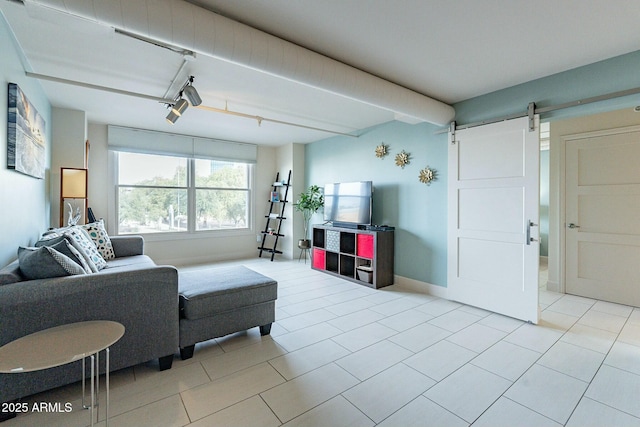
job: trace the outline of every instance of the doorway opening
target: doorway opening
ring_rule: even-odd
[[[640,273],[635,252],[640,253],[640,227],[635,227],[640,211],[640,185],[635,160],[640,154],[640,112],[634,107],[544,122],[541,129],[549,126],[549,150],[541,143],[540,185],[541,257],[539,281],[540,289],[631,305],[640,306],[640,298],[628,294],[636,291]],[[605,293],[615,291],[613,296]]]

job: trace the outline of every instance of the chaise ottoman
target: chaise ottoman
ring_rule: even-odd
[[[192,358],[196,343],[259,326],[261,335],[268,335],[275,318],[275,301],[277,297],[277,281],[243,266],[217,268],[180,272],[178,284],[180,317],[179,322],[179,345],[182,360]]]

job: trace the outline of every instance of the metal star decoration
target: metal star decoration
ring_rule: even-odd
[[[436,179],[436,171],[432,169],[430,169],[427,165],[427,167],[421,170],[419,176],[419,181],[425,184],[430,185],[431,181],[432,181]]]
[[[375,148],[375,153],[376,157],[381,158],[385,157],[388,153],[388,145],[386,145],[383,143],[382,143]]]
[[[410,163],[410,153],[407,153],[403,150],[395,156],[395,164],[400,167],[403,168],[408,164]]]

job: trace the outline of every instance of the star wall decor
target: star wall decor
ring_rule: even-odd
[[[408,164],[410,163],[410,153],[408,153],[403,150],[395,156],[395,164],[400,167],[403,168]]]
[[[431,182],[436,179],[436,171],[432,169],[427,166],[427,167],[421,170],[419,176],[419,181],[425,184],[430,185]]]
[[[382,143],[375,148],[375,153],[376,157],[380,158],[384,158],[387,154],[388,156],[388,150],[389,146],[383,143]]]

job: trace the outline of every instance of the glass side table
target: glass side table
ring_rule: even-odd
[[[106,426],[108,426],[109,412],[109,347],[115,343],[124,335],[125,327],[116,321],[88,321],[63,325],[51,328],[22,337],[0,347],[0,373],[14,374],[41,370],[59,366],[82,359],[83,403],[83,407],[88,408],[85,404],[85,359],[90,357],[91,383],[91,402],[90,406],[91,426],[94,426],[94,410],[99,391],[99,353],[104,350],[106,358],[106,372],[105,376],[106,404],[105,408]]]

